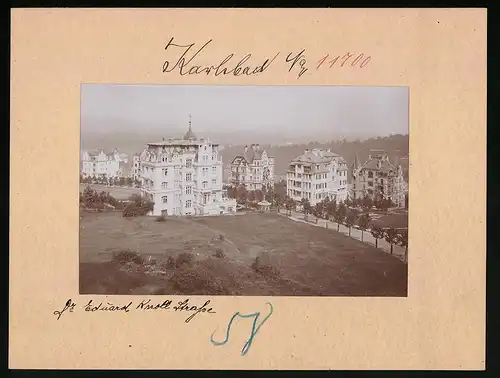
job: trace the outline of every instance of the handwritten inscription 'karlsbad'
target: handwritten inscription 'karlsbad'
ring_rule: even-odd
[[[222,75],[247,76],[260,74],[268,70],[270,66],[281,60],[287,67],[289,72],[295,73],[298,80],[304,74],[309,71],[305,49],[295,52],[285,53],[282,58],[278,59],[280,52],[268,57],[256,59],[252,57],[252,54],[248,54],[238,60],[233,53],[229,54],[224,58],[214,64],[200,64],[202,52],[206,50],[208,45],[212,43],[211,39],[204,44],[199,48],[195,48],[195,43],[187,44],[178,44],[173,42],[175,38],[171,38],[164,48],[170,56],[174,55],[175,58],[163,61],[163,73],[169,73],[176,72],[182,76],[189,75],[200,75],[200,74],[217,76]],[[364,54],[366,53],[342,52],[339,54],[327,53],[317,62],[316,71],[323,67],[346,69],[361,69],[367,66],[371,60],[371,56]]]
[[[246,63],[252,58],[252,54],[248,54],[235,63],[234,54],[230,54],[217,64],[213,65],[197,65],[196,60],[200,54],[212,41],[211,39],[203,45],[198,50],[191,52],[195,44],[182,45],[173,43],[174,38],[171,38],[167,45],[165,46],[165,50],[171,51],[177,54],[181,54],[174,63],[166,59],[163,64],[163,73],[168,73],[176,70],[181,75],[206,74],[206,75],[213,74],[216,76],[223,75],[227,75],[231,74],[235,76],[246,75],[253,75],[264,72],[274,61],[279,54],[279,52],[272,57],[264,59],[261,63],[252,65]]]

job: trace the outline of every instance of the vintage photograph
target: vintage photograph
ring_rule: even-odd
[[[366,296],[407,297],[408,278],[409,87],[339,86],[245,86],[81,84],[81,135],[79,201],[80,222],[79,239],[79,294],[287,296]]]

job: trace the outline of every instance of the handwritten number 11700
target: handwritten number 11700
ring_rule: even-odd
[[[336,66],[344,67],[345,65],[349,65],[353,67],[363,68],[370,62],[371,58],[370,56],[366,56],[362,53],[358,54],[348,52],[342,56],[341,55],[330,57],[330,55],[328,54],[320,59],[317,63],[317,70],[324,65],[329,66],[330,69]]]

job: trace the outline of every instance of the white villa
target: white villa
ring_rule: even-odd
[[[264,149],[261,149],[259,144],[252,144],[249,149],[246,145],[243,153],[234,157],[230,167],[230,180],[231,185],[236,186],[243,184],[249,190],[262,190],[262,188],[273,185],[274,181],[274,158],[268,155]]]
[[[217,144],[203,138],[197,139],[191,128],[191,118],[189,124],[189,129],[182,139],[175,139],[171,138],[155,143],[149,143],[140,155],[140,176],[142,183],[141,192],[143,197],[148,198],[154,202],[154,208],[151,215],[218,215],[236,213],[236,200],[227,198],[226,194],[223,190],[222,175],[223,165]]]
[[[124,167],[128,161],[128,158],[126,154],[120,154],[118,150],[114,149],[112,153],[106,153],[103,149],[96,152],[82,151],[81,159],[82,163],[81,172],[84,177],[97,177],[114,178],[122,176]]]
[[[348,167],[343,157],[328,150],[316,149],[311,150],[305,150],[303,154],[293,159],[289,164],[286,177],[287,187],[287,195],[298,202],[304,197],[313,205],[323,200],[327,197],[338,202],[342,202],[346,200],[348,196],[348,187],[347,178]]]

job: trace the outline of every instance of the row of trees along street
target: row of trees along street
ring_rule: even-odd
[[[309,215],[314,215],[317,224],[319,219],[336,222],[338,232],[341,224],[347,227],[350,237],[353,226],[361,231],[361,242],[365,232],[370,232],[375,240],[375,247],[378,248],[378,240],[385,240],[390,246],[390,253],[393,254],[393,245],[399,245],[405,248],[405,261],[407,261],[408,241],[408,229],[396,229],[392,227],[381,227],[373,223],[370,211],[375,211],[384,214],[394,205],[387,199],[376,201],[367,196],[361,199],[352,200],[348,199],[340,204],[328,197],[312,206],[308,199],[295,200],[286,195],[286,183],[282,181],[271,187],[265,187],[261,190],[250,191],[243,185],[236,187],[226,187],[229,198],[235,198],[238,204],[256,208],[259,201],[266,200],[271,203],[274,209],[278,212],[284,208],[289,216],[300,207],[307,222]]]

